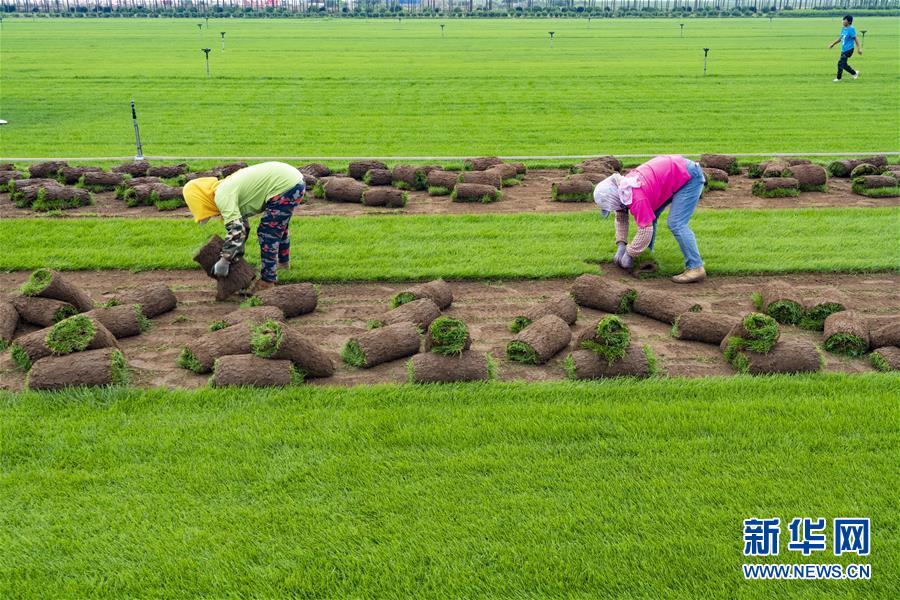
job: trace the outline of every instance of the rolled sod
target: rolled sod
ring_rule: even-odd
[[[93,199],[91,194],[88,190],[72,187],[56,185],[48,185],[40,188],[32,205],[32,209],[39,212],[45,212],[53,210],[65,210],[93,204]]]
[[[654,375],[656,371],[656,363],[654,355],[648,346],[640,346],[632,345],[625,349],[624,355],[619,359],[612,362],[606,360],[594,352],[586,349],[576,350],[567,357],[564,363],[564,368],[568,377],[572,379],[594,379],[618,377],[638,377],[645,378]]]
[[[834,288],[824,291],[816,296],[803,299],[803,314],[798,324],[801,328],[814,331],[823,331],[826,318],[832,314],[847,310],[849,301],[843,293]]]
[[[510,341],[506,349],[507,357],[511,360],[531,364],[541,364],[546,362],[568,345],[573,335],[567,323],[555,315],[547,315],[534,322],[526,329],[517,334],[514,340]]]
[[[0,351],[5,350],[13,338],[19,319],[19,314],[13,304],[4,300],[0,299]]]
[[[609,155],[605,156],[587,159],[575,166],[576,172],[581,171],[585,172],[592,171],[601,171],[608,170],[614,172],[621,171],[622,167],[621,161],[613,156]]]
[[[732,330],[740,323],[741,318],[737,316],[711,312],[687,312],[677,316],[672,329],[672,336],[678,339],[690,341],[697,341],[712,344],[719,345],[728,334]]]
[[[49,327],[62,320],[79,313],[77,309],[67,302],[49,298],[22,296],[15,296],[10,299],[21,320],[42,327]]]
[[[362,198],[362,204],[375,207],[400,208],[405,207],[408,200],[408,193],[400,189],[386,188],[371,188],[364,191]]]
[[[591,171],[587,172],[584,172],[567,177],[567,180],[576,180],[580,179],[589,181],[594,186],[608,178],[611,173],[609,172],[596,172]]]
[[[740,173],[740,169],[737,160],[736,156],[717,154],[702,154],[699,161],[701,166],[705,168],[711,168],[720,170],[732,175],[736,175]]]
[[[780,329],[777,322],[769,315],[754,312],[746,315],[740,319],[739,323],[735,325],[721,341],[720,346],[727,360],[731,360],[732,355],[739,350],[745,350],[755,353],[764,354],[770,351],[778,342],[780,335]]]
[[[92,171],[83,174],[78,182],[79,187],[95,192],[110,191],[115,189],[124,183],[124,178],[122,174],[115,173],[97,172]]]
[[[14,340],[10,348],[11,357],[19,370],[26,372],[31,368],[34,362],[52,354],[51,349],[47,346],[46,339],[50,331],[49,327],[19,337]]]
[[[538,304],[529,308],[520,315],[517,315],[509,326],[510,332],[517,333],[524,329],[533,322],[549,314],[554,314],[570,325],[574,324],[577,318],[577,305],[571,294],[564,294],[557,297]]]
[[[182,198],[184,188],[171,186],[164,183],[147,183],[135,184],[132,182],[129,186],[125,188],[122,197],[128,207],[147,206],[151,206],[162,200],[169,200]]]
[[[295,284],[279,285],[259,292],[255,295],[264,305],[278,307],[283,313],[285,318],[292,318],[315,311],[318,300],[318,293],[315,286],[310,283],[299,283]]]
[[[439,170],[433,170],[426,175],[426,184],[430,195],[449,195],[457,183],[459,177],[459,173],[455,172]]]
[[[63,161],[47,161],[33,164],[29,166],[28,170],[31,178],[55,178],[61,169],[69,166],[67,162]]]
[[[359,181],[348,177],[330,177],[319,181],[322,185],[324,193],[324,199],[328,201],[350,203],[361,203],[363,194],[368,187]]]
[[[363,181],[366,185],[373,186],[390,186],[393,180],[392,171],[387,169],[370,169],[364,176]]]
[[[158,282],[145,284],[140,287],[118,292],[108,304],[112,305],[121,304],[138,304],[141,308],[142,313],[148,318],[153,318],[175,309],[177,302],[176,296],[166,284]]]
[[[69,185],[73,185],[79,182],[82,176],[88,173],[95,172],[103,173],[103,170],[97,167],[71,167],[67,166],[62,168],[58,171],[58,176],[62,183]]]
[[[430,298],[442,311],[452,305],[453,297],[452,289],[448,283],[442,279],[437,279],[425,283],[419,284],[399,292],[391,300],[391,307],[395,308],[411,301],[423,298]]]
[[[707,182],[717,182],[728,183],[729,179],[729,174],[725,171],[721,169],[709,167],[710,168],[704,168],[703,171],[706,178]]]
[[[844,178],[851,177],[853,170],[860,165],[868,164],[883,169],[888,166],[886,155],[879,155],[866,158],[845,160],[834,161],[828,165],[827,169],[831,176]]]
[[[103,324],[116,339],[120,339],[138,335],[150,329],[151,323],[143,313],[139,304],[124,304],[116,306],[96,308],[83,315],[91,317]]]
[[[883,175],[870,175],[859,177],[853,180],[852,187],[852,191],[857,194],[869,197],[895,197],[900,196],[900,186],[898,186],[898,179],[892,174],[887,174]]]
[[[870,342],[870,327],[867,317],[854,311],[842,311],[831,315],[826,318],[824,324],[824,332],[825,340],[823,347],[830,352],[851,356],[863,356],[869,348]]]
[[[42,189],[49,187],[61,187],[59,183],[52,179],[18,179],[7,182],[7,189],[10,194],[10,199],[17,208],[29,208],[34,203]]]
[[[557,202],[593,202],[593,196],[594,184],[588,179],[581,177],[575,177],[561,181],[551,184],[551,200]]]
[[[293,365],[290,360],[271,360],[248,354],[223,356],[216,359],[210,381],[210,385],[217,388],[234,386],[259,387],[287,387],[303,383],[303,376]]]
[[[129,383],[129,370],[125,356],[116,348],[102,348],[63,356],[49,356],[36,361],[27,377],[27,387],[32,390],[53,390],[74,387],[124,385]]]
[[[430,325],[436,318],[440,316],[440,310],[437,304],[430,298],[422,298],[403,304],[387,312],[375,322],[379,326],[390,325],[403,322],[410,322],[414,324],[423,332],[427,330]]]
[[[376,329],[350,338],[342,350],[342,359],[349,365],[361,368],[367,368],[390,361],[416,354],[419,350],[421,340],[415,324],[408,322],[402,322]]]
[[[301,334],[283,322],[269,320],[252,328],[250,347],[253,354],[266,359],[289,360],[306,376],[316,378],[330,377],[334,374],[335,366],[330,357],[320,348],[308,340]]]
[[[633,311],[637,313],[671,325],[679,315],[688,312],[700,312],[703,308],[698,304],[680,295],[659,290],[642,290],[637,292],[633,305]]]
[[[428,326],[424,341],[423,351],[448,356],[458,355],[471,347],[471,340],[468,328],[461,320],[445,316],[439,316]]]
[[[762,165],[762,177],[767,178],[777,178],[782,177],[783,173],[790,165],[785,159],[777,158],[767,162]]]
[[[757,307],[762,311],[771,316],[780,323],[794,325],[799,323],[804,313],[803,300],[797,290],[785,282],[779,280],[775,280],[766,283],[763,287],[761,293],[762,305]]]
[[[93,303],[90,296],[60,273],[49,269],[38,269],[32,273],[29,279],[19,290],[23,295],[50,298],[66,302],[74,306],[82,313],[93,309]]]
[[[0,171],[0,191],[7,191],[5,187],[10,181],[24,179],[25,175],[19,171],[11,170],[7,171],[3,170],[5,171]]]
[[[217,284],[216,300],[223,301],[235,293],[248,287],[256,278],[256,269],[242,257],[231,262],[228,276],[223,278],[215,277]],[[203,269],[208,276],[213,277],[212,270],[215,264],[219,260],[224,242],[218,235],[213,235],[207,243],[197,252],[193,258]]]
[[[246,322],[223,329],[205,334],[193,340],[184,346],[178,359],[178,365],[183,368],[198,373],[207,373],[212,370],[215,360],[221,356],[251,353],[251,325]]]
[[[328,176],[332,174],[332,170],[324,164],[318,163],[311,163],[299,168],[299,169],[304,176],[310,175],[317,179],[319,178]]]
[[[460,173],[458,179],[459,183],[484,185],[493,187],[498,189],[502,187],[502,178],[498,172],[491,170],[485,171],[468,171]]]
[[[619,282],[590,274],[584,274],[575,279],[571,293],[576,303],[581,306],[600,310],[611,313],[620,314],[631,312],[637,293],[635,289]]]
[[[216,166],[212,169],[217,172],[219,177],[226,178],[232,174],[248,166],[248,162],[228,163]]]
[[[480,157],[468,159],[464,161],[464,169],[468,171],[484,171],[495,165],[504,163],[501,158],[494,156],[488,156],[486,157]]]
[[[626,324],[618,317],[614,315],[606,315],[581,333],[576,340],[576,347],[592,351],[606,361],[611,362],[621,359],[624,355],[631,342],[630,332]]]
[[[870,355],[870,361],[873,367],[880,371],[896,371],[900,370],[900,349],[896,346],[886,346],[875,349]]]
[[[186,173],[187,171],[187,165],[183,164],[177,164],[179,165],[161,166],[153,166],[149,167],[146,173],[147,176],[152,176],[159,177],[164,179],[177,177]]]
[[[868,175],[877,175],[881,173],[882,169],[873,165],[866,163],[855,166],[851,172],[850,177],[852,179],[863,176]]]
[[[223,318],[215,321],[210,325],[210,331],[215,331],[226,328],[239,323],[249,323],[254,326],[261,324],[269,320],[282,321],[286,318],[283,312],[279,307],[262,305],[244,308],[240,308],[228,314]]]
[[[401,189],[414,190],[423,190],[426,186],[426,173],[422,168],[411,165],[396,165],[392,170],[392,175],[391,184]]]
[[[50,327],[46,337],[46,346],[53,354],[62,355],[101,348],[117,347],[116,339],[108,329],[96,318],[82,313],[65,319]]]
[[[800,191],[819,191],[823,192],[827,190],[827,181],[828,177],[825,168],[819,165],[809,164],[790,165],[783,173],[785,177],[792,178],[798,180]]]
[[[363,161],[358,161],[350,162],[348,168],[348,177],[358,180],[362,180],[367,172],[374,169],[388,169],[386,164],[377,160],[367,160]]]
[[[511,186],[518,185],[520,181],[518,172],[515,166],[507,163],[502,163],[491,167],[485,172],[490,173],[494,173],[500,176],[502,186]]]
[[[127,162],[112,169],[114,172],[127,174],[133,177],[141,177],[146,176],[147,172],[151,165],[146,161],[134,161],[132,162]]]
[[[728,361],[737,372],[754,375],[802,373],[807,372],[817,372],[822,368],[821,357],[815,344],[807,340],[782,340],[773,346],[768,353],[763,354],[742,350],[736,350],[728,357]]]
[[[794,197],[800,194],[798,179],[785,177],[767,177],[754,183],[752,187],[752,194],[756,196],[765,198],[786,197]]]
[[[413,356],[407,365],[408,379],[409,383],[445,383],[471,381],[490,381],[493,377],[493,367],[490,355],[478,352],[466,351],[460,354],[450,356],[431,353],[423,353]]]
[[[868,320],[869,330],[869,344],[871,348],[876,348],[884,346],[900,346],[900,319],[896,316],[870,316]]]
[[[451,193],[451,200],[455,202],[472,202],[491,203],[500,200],[501,196],[500,190],[495,186],[470,183],[458,183],[453,189]]]

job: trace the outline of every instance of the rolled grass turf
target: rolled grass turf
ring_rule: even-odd
[[[500,163],[489,168],[486,172],[499,175],[503,187],[519,185],[521,177],[515,165],[504,163]]]
[[[77,182],[77,186],[95,193],[115,190],[119,186],[123,185],[124,181],[123,175],[118,173],[108,173],[100,171],[90,171],[83,174]]]
[[[721,313],[702,311],[704,312],[686,312],[677,316],[672,328],[672,336],[677,339],[689,341],[696,341],[711,344],[719,345],[722,341],[740,322],[741,318],[737,316]]]
[[[0,352],[6,350],[12,340],[19,321],[19,314],[14,305],[0,298]]]
[[[717,154],[702,154],[699,161],[700,165],[705,168],[718,169],[730,175],[736,175],[740,173],[740,168],[736,157],[731,155]]]
[[[886,346],[875,349],[870,355],[870,362],[876,370],[885,372],[892,371],[896,371],[900,370],[900,349],[896,346]]]
[[[115,348],[107,347],[61,356],[47,356],[36,361],[29,372],[26,382],[27,389],[38,390],[56,390],[72,387],[127,386],[130,380],[128,364],[122,352]]]
[[[822,358],[815,344],[808,340],[781,340],[770,349],[768,353],[763,354],[749,351],[745,349],[737,349],[726,358],[733,368],[740,373],[755,375],[810,373],[819,371],[822,367]]]
[[[146,175],[158,177],[165,179],[174,178],[186,173],[188,169],[186,164],[179,164],[177,165],[168,165],[150,166],[147,170]]]
[[[796,197],[800,193],[798,180],[786,177],[767,177],[754,183],[752,187],[752,194],[759,197],[766,198],[789,197]]]
[[[860,165],[867,164],[882,168],[886,167],[888,163],[885,155],[878,155],[869,157],[857,159],[841,160],[831,162],[827,168],[830,175],[836,177],[847,178],[851,176],[853,169]]]
[[[378,326],[390,325],[403,322],[409,322],[414,324],[420,331],[425,332],[433,321],[440,316],[440,309],[436,303],[430,298],[420,298],[401,305],[385,313],[378,320],[373,323]]]
[[[255,326],[263,323],[269,320],[282,321],[286,318],[283,312],[280,308],[273,306],[260,305],[251,307],[239,308],[226,315],[221,319],[214,321],[210,326],[210,331],[215,331],[229,327],[236,324],[246,322]]]
[[[412,165],[396,165],[392,170],[391,185],[403,190],[424,190],[426,187],[426,173],[424,169],[420,167]]]
[[[458,182],[459,173],[450,171],[438,170],[433,170],[428,173],[426,177],[426,183],[429,195],[437,196],[440,195],[449,195]]]
[[[896,315],[873,316],[868,317],[869,337],[869,344],[870,348],[876,348],[886,346],[900,346],[900,316]]]
[[[83,315],[96,319],[117,339],[136,336],[150,329],[152,325],[150,320],[144,315],[139,304],[124,304],[116,306],[95,308]]]
[[[299,169],[304,176],[312,176],[316,178],[319,178],[331,175],[333,170],[321,163],[310,163],[305,165]]]
[[[716,168],[709,167],[702,169],[708,184],[715,182],[719,182],[727,184],[729,181],[729,175],[726,171]]]
[[[503,160],[495,156],[487,156],[483,157],[479,157],[467,159],[464,161],[463,166],[464,170],[469,171],[484,171],[495,165],[503,163]]]
[[[268,289],[257,292],[255,296],[263,306],[273,306],[279,308],[288,319],[314,312],[318,304],[318,292],[316,286],[310,283],[297,283],[293,284],[277,285]]]
[[[141,308],[142,313],[148,318],[153,318],[175,309],[177,305],[177,298],[170,288],[162,282],[144,284],[137,288],[118,291],[106,305],[111,306],[121,304],[138,304]]]
[[[779,340],[780,330],[778,323],[771,316],[760,313],[752,312],[741,318],[739,323],[734,326],[720,343],[720,348],[725,355],[726,359],[730,361],[734,353],[740,350],[746,350],[753,353],[764,354],[769,352]]]
[[[261,358],[252,354],[228,355],[217,358],[214,364],[213,373],[209,382],[212,387],[218,388],[239,386],[267,388],[276,387],[288,387],[301,384],[304,380],[303,374],[288,360],[281,360]]]
[[[408,201],[408,193],[400,189],[386,188],[369,188],[363,192],[362,200],[362,204],[366,206],[393,208],[401,208],[405,207]]]
[[[207,373],[211,371],[217,358],[228,355],[251,353],[251,323],[243,322],[230,327],[205,334],[187,343],[182,349],[177,361],[180,367],[198,373]]]
[[[567,323],[555,315],[549,314],[539,319],[517,334],[515,338],[508,343],[506,350],[507,356],[510,360],[530,364],[544,364],[568,345],[572,337],[571,331]]]
[[[423,345],[423,352],[431,352],[446,356],[454,356],[459,355],[471,347],[471,338],[468,328],[463,321],[448,316],[439,316],[431,322],[427,329]]]
[[[71,282],[61,273],[48,269],[38,269],[32,273],[29,279],[20,289],[20,293],[27,296],[36,296],[54,299],[69,303],[81,312],[85,312],[93,309],[93,303],[89,295]]]
[[[816,191],[821,192],[827,191],[827,183],[828,177],[826,169],[820,165],[808,164],[802,164],[798,165],[792,165],[785,169],[783,173],[785,177],[796,179],[800,190],[806,192]]]
[[[366,172],[375,169],[380,169],[387,170],[388,168],[384,162],[376,160],[364,160],[360,161],[353,161],[349,163],[347,173],[349,177],[361,181],[365,176]]]
[[[584,274],[575,279],[572,289],[572,295],[577,304],[584,307],[596,309],[615,314],[624,314],[632,311],[637,292],[634,288],[611,279],[591,274]]]
[[[416,354],[419,350],[421,341],[419,331],[414,323],[402,322],[379,328],[351,337],[342,349],[342,359],[346,364],[360,368],[369,368],[387,362]]]
[[[78,183],[82,176],[88,173],[95,172],[103,173],[103,170],[98,167],[83,167],[85,166],[75,167],[68,166],[61,168],[58,172],[57,177],[60,182],[65,185],[74,185]],[[113,175],[118,175],[121,177],[118,173]]]
[[[815,296],[803,298],[803,313],[797,325],[804,329],[814,331],[823,331],[825,319],[832,314],[846,310],[849,306],[849,301],[844,293],[834,288],[822,291]]]
[[[804,314],[803,300],[800,294],[793,286],[782,280],[773,280],[764,284],[759,296],[754,298],[757,302],[757,308],[769,315],[782,324],[798,325]]]
[[[220,259],[224,241],[219,235],[213,235],[205,245],[194,255],[193,260],[199,264],[207,275],[216,279],[217,284],[216,301],[223,301],[237,292],[248,287],[256,279],[257,273],[256,268],[248,263],[245,258],[241,257],[231,261],[228,275],[224,277],[216,277],[212,274],[215,263]]]
[[[416,285],[401,291],[392,297],[390,304],[393,308],[420,298],[431,298],[441,311],[447,308],[453,303],[453,295],[451,286],[444,279],[438,279]]]
[[[567,293],[540,303],[529,308],[521,314],[516,316],[510,324],[509,328],[512,333],[517,333],[525,328],[533,322],[548,314],[553,314],[559,317],[569,325],[574,324],[578,315],[577,305],[572,295]]]
[[[150,206],[155,206],[157,202],[166,200],[181,199],[183,194],[183,188],[171,186],[164,183],[154,183],[150,182],[137,184],[133,182],[123,189],[122,197],[127,207]]]
[[[497,172],[490,169],[485,171],[464,171],[458,175],[458,183],[485,185],[493,187],[498,189],[502,187],[502,176]]]
[[[687,312],[700,312],[702,309],[701,305],[686,297],[675,293],[652,289],[638,291],[633,303],[632,310],[637,313],[668,324],[673,324],[678,316]]]
[[[855,311],[842,311],[831,315],[826,318],[823,326],[825,340],[823,346],[829,352],[851,356],[862,356],[868,351],[870,343],[870,326],[867,317]]]
[[[577,176],[565,180],[554,182],[551,186],[551,201],[558,202],[593,202],[593,196],[594,184],[589,180],[583,177]]]
[[[586,159],[573,167],[573,172],[605,171],[616,172],[621,171],[623,166],[621,161],[614,156],[609,155]]]
[[[32,164],[28,167],[29,174],[31,178],[55,178],[61,169],[69,166],[66,161],[45,161]]]
[[[10,347],[10,355],[16,367],[21,371],[26,372],[30,370],[34,362],[52,354],[52,353],[46,342],[46,338],[50,331],[50,327],[20,336],[14,340]]]
[[[624,357],[626,349],[631,345],[631,337],[629,329],[622,319],[615,315],[606,315],[582,332],[576,340],[576,347],[592,351],[607,362],[613,362]]]
[[[850,178],[853,179],[864,176],[869,175],[877,175],[882,172],[882,168],[880,168],[868,163],[863,163],[854,167],[850,174]]]
[[[141,161],[134,161],[126,162],[113,168],[112,171],[118,173],[122,173],[130,175],[132,177],[141,177],[146,176],[147,172],[151,165],[148,161],[139,160]]]
[[[363,194],[367,188],[366,184],[349,177],[329,177],[319,181],[317,185],[321,184],[324,199],[328,201],[346,203],[362,203]]]
[[[251,335],[250,347],[253,354],[262,358],[291,361],[304,376],[316,378],[323,378],[333,376],[335,368],[334,363],[327,353],[310,341],[296,330],[282,322],[274,320],[269,320],[252,328]]]
[[[34,201],[30,207],[37,212],[44,212],[76,208],[93,204],[93,198],[91,193],[87,190],[73,187],[56,185],[48,185],[40,188]]]
[[[373,186],[390,186],[393,180],[392,171],[388,169],[371,169],[363,176],[363,181],[366,185]]]
[[[767,162],[762,165],[762,177],[767,178],[778,178],[782,177],[785,170],[791,166],[787,160],[780,158],[776,158]]]
[[[79,313],[78,309],[67,302],[49,298],[25,296],[13,296],[11,301],[20,318],[24,321],[42,327],[49,327],[62,320]]]
[[[471,183],[457,183],[451,193],[451,200],[455,202],[473,202],[490,203],[501,200],[502,195],[500,189],[491,185],[487,185]]]
[[[856,194],[871,197],[895,197],[900,196],[900,185],[898,185],[898,179],[892,174],[885,174],[883,175],[868,175],[855,178],[852,184],[852,191]]]
[[[563,367],[569,379],[580,380],[598,379],[620,377],[635,377],[644,378],[652,376],[656,373],[656,360],[649,346],[630,345],[626,348],[622,357],[614,361],[610,362],[591,350],[583,349],[573,351],[564,361]]]
[[[116,339],[112,334],[97,318],[82,313],[65,319],[50,327],[45,339],[47,348],[55,355],[62,355],[89,350],[111,347],[117,347]]]
[[[417,354],[410,359],[407,365],[408,382],[415,384],[464,382],[471,381],[488,381],[493,379],[494,368],[490,354],[470,351],[466,351],[459,354],[449,355],[444,355],[433,353],[425,353]]]

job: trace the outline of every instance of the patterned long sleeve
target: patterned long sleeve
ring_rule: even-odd
[[[629,213],[625,210],[621,210],[615,212],[615,229],[616,243],[622,242],[627,244],[629,225]]]
[[[224,258],[230,262],[243,255],[248,232],[248,225],[243,219],[236,219],[225,224],[226,230],[227,231],[220,257]]]
[[[630,256],[634,258],[638,257],[642,252],[648,248],[653,237],[653,226],[651,225],[644,227],[640,227],[631,243],[626,248],[626,253]]]

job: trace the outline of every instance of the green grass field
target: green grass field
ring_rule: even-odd
[[[689,19],[682,40],[676,20],[451,20],[442,39],[437,21],[211,20],[209,30],[198,31],[195,19],[5,20],[1,29],[3,106],[2,153],[6,157],[79,156],[128,156],[134,151],[129,100],[138,101],[145,154],[175,156],[450,156],[492,153],[507,155],[545,155],[637,153],[889,151],[897,149],[900,69],[900,31],[894,18],[859,18],[856,26],[868,30],[863,56],[851,60],[863,72],[859,81],[832,84],[838,52],[826,48],[841,28],[839,19]],[[207,80],[201,50],[211,46],[212,79]],[[711,47],[709,76],[703,77],[703,47]],[[555,48],[549,48],[547,29],[556,30]],[[226,31],[226,50],[221,52],[218,31]]]
[[[825,597],[896,598],[900,551],[900,516],[896,504],[900,435],[895,375],[649,381],[596,384],[497,384],[441,387],[311,388],[280,392],[212,391],[197,392],[133,391],[0,395],[0,595],[7,597],[442,597],[819,598]],[[787,552],[784,526],[781,556],[749,562],[870,562],[872,581],[763,583],[742,580],[742,520],[753,516],[816,517],[871,516],[873,554],[867,558]]]

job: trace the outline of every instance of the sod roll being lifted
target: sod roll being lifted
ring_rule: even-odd
[[[451,193],[451,200],[455,202],[474,202],[491,203],[500,200],[502,195],[499,189],[494,186],[470,183],[458,183]]]
[[[424,352],[431,352],[447,356],[458,355],[470,348],[471,340],[468,328],[461,320],[445,316],[439,316],[428,326],[423,348]]]
[[[626,324],[618,317],[614,315],[608,315],[601,318],[594,324],[583,331],[576,340],[576,347],[583,349],[590,350],[606,361],[611,362],[624,358],[626,349],[630,346],[631,342],[630,332]]]
[[[19,315],[15,307],[10,303],[0,298],[0,351],[5,350],[13,338],[19,319]]]
[[[243,257],[235,259],[231,262],[228,275],[224,277],[216,277],[212,275],[214,265],[220,258],[224,241],[217,235],[213,235],[207,243],[195,255],[193,259],[201,266],[208,276],[216,278],[217,284],[216,300],[223,301],[235,293],[248,287],[256,277],[256,268],[249,264]]]
[[[538,304],[531,307],[515,317],[509,327],[510,331],[517,333],[525,328],[533,322],[548,314],[553,314],[559,317],[569,325],[574,324],[577,318],[577,306],[571,294],[564,294],[557,297]]]
[[[821,369],[821,358],[815,345],[807,340],[782,340],[773,346],[768,353],[764,354],[738,349],[726,357],[729,362],[738,372],[756,375],[766,374],[816,372]]]
[[[362,203],[366,206],[394,208],[401,208],[407,205],[408,197],[408,193],[400,189],[386,188],[369,188],[363,192]]]
[[[633,304],[633,311],[637,313],[672,325],[678,316],[687,312],[700,312],[703,308],[698,304],[680,295],[659,290],[648,289],[638,291]]]
[[[110,347],[81,352],[64,356],[48,356],[35,362],[27,379],[27,388],[34,390],[53,390],[76,386],[94,386],[127,385],[129,381],[129,369],[124,356],[119,350]]]
[[[401,305],[387,312],[374,323],[378,326],[389,325],[404,322],[409,322],[414,324],[418,327],[420,331],[426,331],[429,326],[440,314],[440,309],[431,298],[421,298]]]
[[[900,370],[900,349],[896,346],[886,346],[875,349],[870,356],[870,361],[874,368],[883,372]]]
[[[154,318],[172,310],[177,306],[177,299],[171,289],[164,283],[158,282],[140,285],[140,287],[118,292],[109,303],[110,305],[123,304],[139,304],[142,312],[147,318]]]
[[[318,300],[318,293],[315,286],[310,283],[299,283],[295,284],[280,285],[258,292],[255,296],[265,305],[274,306],[282,310],[284,317],[289,319],[315,311]]]
[[[23,321],[42,327],[49,327],[62,320],[79,313],[77,309],[69,303],[54,299],[48,298],[24,296],[14,296],[11,303]]]
[[[533,323],[527,328],[519,333],[514,340],[510,341],[506,350],[508,358],[511,360],[528,364],[541,364],[546,362],[568,345],[572,337],[571,331],[567,323],[555,315],[547,315]]]
[[[865,316],[854,311],[842,311],[828,316],[824,323],[824,332],[825,340],[823,347],[830,352],[852,356],[861,356],[866,353],[870,346],[869,323]]]
[[[678,316],[673,325],[672,336],[678,339],[701,342],[718,345],[741,321],[741,317],[726,314],[709,312],[685,312]]]
[[[763,287],[759,297],[754,296],[755,303],[760,310],[771,316],[781,324],[798,324],[803,316],[803,302],[801,296],[794,287],[780,280],[775,280],[766,283]]]
[[[564,366],[567,376],[571,379],[594,379],[616,377],[649,377],[655,374],[656,368],[655,358],[648,345],[643,347],[632,345],[626,349],[623,357],[612,362],[605,359],[590,350],[584,349],[574,351],[565,359]]]
[[[361,368],[367,368],[418,353],[421,340],[415,324],[407,322],[403,322],[376,329],[350,338],[342,350],[342,359],[349,365]]]
[[[246,322],[203,335],[189,342],[182,350],[178,360],[179,366],[197,373],[207,373],[212,370],[215,360],[221,356],[237,354],[251,354],[251,325]]]
[[[88,294],[72,283],[60,273],[49,269],[38,269],[32,273],[29,280],[19,289],[23,295],[50,298],[66,302],[77,308],[81,313],[93,309],[93,303]]]
[[[770,351],[778,341],[780,336],[780,329],[777,322],[770,316],[753,312],[742,317],[740,321],[723,339],[720,344],[720,348],[728,361],[737,350],[746,350],[756,353],[764,354]]]
[[[142,311],[139,304],[124,304],[115,306],[97,308],[84,314],[95,319],[104,325],[117,340],[138,335],[150,329],[151,323]]]
[[[429,298],[442,310],[446,309],[452,304],[453,298],[452,290],[449,284],[442,279],[439,279],[417,285],[401,291],[394,296],[391,301],[391,307],[395,308],[403,304],[422,298]]]
[[[585,274],[578,277],[573,284],[572,295],[578,305],[617,314],[623,314],[631,311],[637,294],[633,288],[613,280],[602,278],[596,275]]]
[[[358,180],[363,180],[367,171],[375,169],[382,169],[387,170],[388,168],[386,164],[377,160],[366,160],[362,161],[354,161],[349,163],[348,170],[348,177]]]
[[[289,360],[270,360],[250,354],[230,355],[219,357],[215,362],[210,383],[213,387],[245,386],[252,387],[287,387],[301,384],[304,380],[303,376]]]
[[[254,326],[261,324],[269,320],[282,321],[286,318],[282,310],[275,306],[270,306],[262,305],[243,308],[240,308],[226,315],[221,319],[214,321],[210,326],[210,331],[215,331],[226,328],[239,323],[249,323]]]
[[[270,320],[253,328],[251,339],[251,352],[259,357],[291,361],[305,376],[317,378],[333,376],[335,368],[332,360],[325,352],[294,329],[282,322]]]
[[[487,381],[493,378],[494,367],[488,354],[478,352],[466,351],[458,355],[447,356],[433,353],[424,353],[413,356],[407,366],[409,383],[445,383],[469,381]]]

